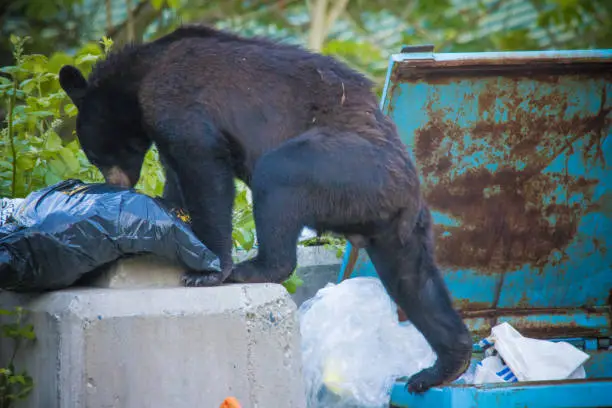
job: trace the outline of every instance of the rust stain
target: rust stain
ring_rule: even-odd
[[[467,312],[471,311],[486,310],[491,308],[491,304],[486,302],[474,302],[469,299],[465,298],[453,298],[453,307],[458,310]]]
[[[473,335],[483,337],[487,337],[490,333],[491,327],[497,324],[499,316],[512,317],[512,325],[522,334],[528,337],[537,338],[554,338],[571,336],[582,337],[598,337],[602,333],[600,328],[592,328],[581,326],[578,323],[571,321],[562,324],[557,323],[553,324],[547,321],[537,321],[531,320],[528,318],[537,315],[569,315],[577,311],[581,311],[587,314],[602,313],[605,311],[601,308],[597,309],[590,307],[573,308],[569,309],[555,308],[484,308],[480,310],[460,310],[461,316],[465,319],[483,319],[488,322],[474,331]],[[612,323],[608,317],[608,325]]]
[[[525,308],[514,307],[512,308],[486,308],[477,310],[469,311],[466,310],[461,312],[466,318],[482,318],[504,316],[516,316],[520,317],[538,315],[568,315],[580,311],[588,314],[597,313],[601,313],[604,311],[600,308],[598,308],[583,306],[585,307],[569,308],[554,308],[550,307],[536,308],[531,307]]]
[[[491,112],[493,109],[497,100],[497,95],[491,92],[483,92],[478,95],[478,113],[481,118],[485,112]]]
[[[572,323],[564,325],[551,325],[550,323],[518,322],[513,322],[513,326],[524,336],[533,338],[546,339],[562,337],[597,337],[602,334],[600,330],[580,326],[575,323]]]
[[[525,324],[513,321],[512,325],[524,336],[537,339],[545,339],[569,337],[598,337],[602,335],[601,330],[575,325],[553,325],[544,323],[537,325]],[[476,339],[480,339],[489,336],[491,332],[491,328],[496,324],[491,325],[487,324],[480,327],[476,330],[472,330],[472,336]]]
[[[531,94],[526,93],[519,80],[505,79],[501,87],[495,82],[478,96],[479,121],[470,129],[461,128],[456,121],[446,118],[444,110],[434,109],[438,93],[434,92],[426,107],[429,122],[417,132],[415,138],[415,156],[424,179],[424,195],[431,207],[457,220],[459,226],[435,225],[437,259],[443,267],[474,269],[486,273],[497,273],[519,268],[526,263],[538,268],[564,261],[568,257],[563,251],[574,238],[580,216],[596,207],[592,202],[593,190],[599,180],[570,176],[567,171],[555,173],[542,171],[561,155],[573,153],[574,141],[581,140],[584,144],[582,154],[585,161],[592,164],[603,160],[602,146],[611,122],[605,86],[601,93],[601,108],[595,115],[579,112],[569,119],[563,118],[568,105],[568,95],[560,92],[542,95],[535,86]],[[561,185],[566,197],[580,193],[582,199],[573,201],[557,196]],[[474,165],[469,156],[482,155],[484,164]],[[506,115],[503,122],[494,121],[496,114]]]

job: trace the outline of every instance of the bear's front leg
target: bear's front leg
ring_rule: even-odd
[[[222,274],[190,271],[185,274],[183,279],[186,286],[212,286],[221,284],[231,272],[233,265],[231,254],[232,248],[232,212],[235,193],[234,176],[229,157],[229,150],[226,142],[215,128],[205,121],[186,120],[180,121],[166,121],[163,131],[158,132],[164,136],[157,138],[163,140],[157,144],[166,166],[175,174],[174,181],[178,181],[182,198],[191,219],[191,227],[196,236],[219,258]],[[182,126],[178,127],[170,126],[177,122]]]
[[[219,257],[222,274],[206,274],[195,272],[189,272],[185,274],[184,279],[186,286],[208,286],[222,283],[232,271],[233,263],[231,255],[232,245],[232,212],[235,190],[233,175],[230,168],[224,162],[210,158],[200,161],[200,169],[186,170],[179,170],[180,184],[191,220],[191,226],[196,236],[214,253]]]

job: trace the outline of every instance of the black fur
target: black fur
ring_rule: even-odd
[[[187,206],[197,236],[220,257],[226,282],[283,282],[296,266],[296,242],[303,227],[343,234],[365,247],[391,296],[430,343],[439,356],[434,366],[411,377],[409,390],[419,392],[457,377],[466,369],[471,352],[471,341],[466,328],[451,301],[435,263],[429,211],[421,198],[418,175],[392,122],[381,113],[369,80],[332,58],[263,39],[247,39],[205,27],[184,27],[152,43],[123,48],[96,65],[87,83],[74,67],[63,67],[60,73],[61,84],[78,108],[77,133],[85,153],[111,183],[133,185],[137,182],[145,153],[154,142],[158,148],[168,176],[165,196],[175,204]],[[231,217],[235,176],[245,181],[253,190],[255,222],[260,245],[257,257],[233,266],[231,255]],[[216,285],[222,282],[213,275],[189,273],[185,279],[187,285]]]

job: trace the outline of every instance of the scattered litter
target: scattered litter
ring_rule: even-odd
[[[517,382],[516,376],[498,355],[485,357],[485,358],[477,364],[474,377],[473,383],[477,384],[503,382]]]
[[[564,380],[571,376],[589,358],[588,354],[566,342],[557,342],[528,338],[523,336],[507,322],[494,326],[492,332],[494,339],[494,347],[520,381]]]
[[[24,199],[16,198],[13,199],[9,198],[0,198],[0,226],[6,224],[9,218],[13,213],[18,206],[24,201]]]
[[[222,403],[220,407],[221,408],[241,408],[241,406],[239,402],[236,398],[232,397],[227,397]]]
[[[298,311],[302,341],[303,373],[307,397],[307,408],[381,408],[389,406],[391,390],[396,378],[404,376],[408,377],[434,364],[436,355],[420,332],[409,322],[399,324],[396,306],[388,295],[379,279],[368,277],[361,277],[346,280],[336,285],[331,283],[319,290],[315,296],[302,304]],[[507,322],[493,327],[491,335],[479,343],[484,350],[484,359],[478,362],[473,361],[468,370],[454,384],[514,383],[522,381],[532,381],[586,378],[583,364],[590,356],[568,343],[525,338]]]
[[[492,328],[492,335],[479,342],[479,346],[485,350],[485,358],[472,369],[472,373],[466,373],[462,382],[477,384],[503,382],[553,381],[558,380],[587,378],[583,365],[590,356],[569,343],[543,340],[525,337],[508,323],[504,322]]]
[[[32,193],[11,210],[6,222],[0,226],[0,288],[17,292],[55,290],[67,287],[99,267],[125,256],[147,253],[152,253],[190,270],[197,271],[220,272],[218,258],[196,237],[188,226],[175,214],[164,206],[162,201],[134,191],[103,184],[86,184],[78,180],[66,180]]]
[[[410,376],[434,364],[436,356],[422,334],[410,323],[399,324],[396,305],[388,295],[379,279],[368,277],[360,277],[346,280],[339,284],[330,284],[319,290],[315,296],[302,304],[298,311],[302,341],[303,371],[307,396],[307,407],[312,408],[380,408],[389,406],[391,389],[397,377]]]

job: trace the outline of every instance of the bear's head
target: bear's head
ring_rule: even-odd
[[[81,147],[90,162],[100,170],[107,183],[124,187],[132,187],[137,184],[146,153],[152,144],[142,127],[141,116],[136,96],[131,95],[122,88],[121,84],[111,85],[107,83],[90,85],[78,68],[70,65],[64,65],[59,72],[59,83],[77,108],[76,131]]]

